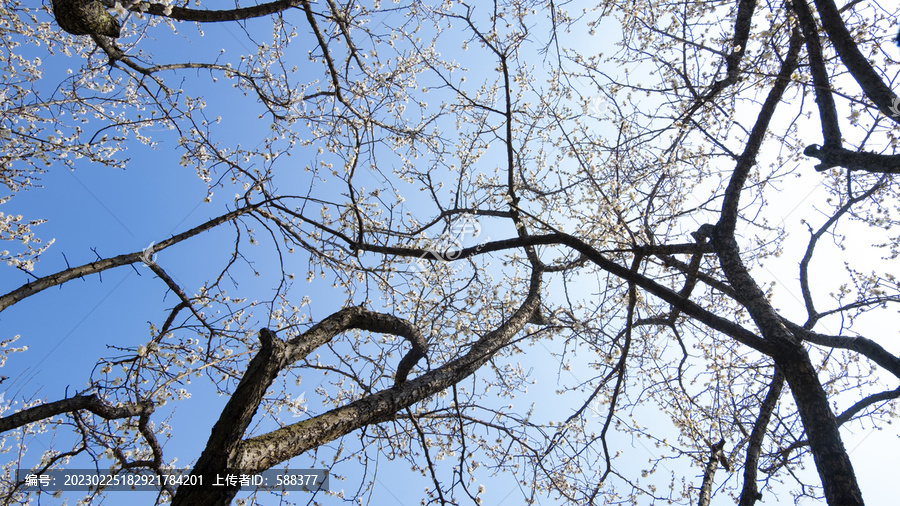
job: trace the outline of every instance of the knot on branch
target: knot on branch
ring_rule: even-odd
[[[806,147],[803,152],[805,156],[816,158],[823,162],[814,166],[815,170],[821,172],[834,167],[836,165],[827,162],[829,149],[825,146],[821,147],[815,144]]]
[[[258,339],[261,345],[259,351],[248,366],[248,373],[252,367],[261,367],[266,370],[270,367],[269,362],[275,362],[276,373],[283,366],[286,359],[286,343],[278,337],[274,332],[267,328],[262,328],[258,333]]]
[[[536,305],[527,322],[528,323],[536,325],[548,325],[550,322],[543,312],[542,307],[540,303],[536,304]]]
[[[730,463],[727,458],[724,452],[724,446],[726,440],[722,439],[718,442],[710,445],[711,454],[710,461],[714,458],[718,461],[727,472],[731,472],[731,468]]]
[[[52,0],[53,13],[58,25],[65,31],[74,35],[103,35],[115,38],[120,37],[120,23],[114,16],[109,13],[101,2],[97,0]]]
[[[716,238],[717,232],[716,226],[711,224],[704,224],[695,232],[691,233],[691,235],[698,244],[706,244],[708,241],[711,242]]]
[[[258,335],[261,346],[267,352],[275,348],[280,344],[284,345],[282,341],[268,328],[263,328],[259,331]]]

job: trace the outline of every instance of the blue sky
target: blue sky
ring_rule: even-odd
[[[156,150],[134,143],[123,156],[130,158],[124,171],[83,162],[74,173],[58,166],[48,168],[36,187],[18,194],[2,211],[49,220],[33,230],[41,237],[56,241],[36,266],[35,275],[45,275],[96,259],[139,250],[233,208],[233,194],[244,189],[227,184],[214,189],[211,203],[204,202],[208,189],[191,168],[181,167],[175,132],[160,129],[152,134],[160,143]],[[44,291],[9,308],[0,315],[0,340],[21,333],[17,346],[28,345],[30,350],[12,355],[0,373],[9,377],[0,387],[6,401],[55,400],[82,390],[98,359],[122,353],[109,347],[136,348],[150,340],[149,324],[159,326],[178,299],[144,265],[111,270]],[[353,460],[361,454],[356,432],[322,449],[319,455],[298,457],[291,462],[291,468],[318,467],[315,459],[328,460],[340,447],[343,461],[335,470],[347,480],[332,479],[332,489],[354,490],[362,475],[370,481],[376,464],[378,470],[370,497],[371,504],[409,504],[419,499],[430,481],[402,460],[391,462],[383,457],[366,468]],[[209,104],[209,117],[222,116],[221,122],[211,127],[220,141],[255,148],[268,133],[270,119],[253,100],[225,86],[211,87],[208,76],[186,71],[180,84],[188,94],[201,95]],[[155,416],[171,413],[172,437],[165,445],[166,458],[178,458],[176,465],[188,467],[199,454],[224,401],[207,382],[197,380],[188,385],[192,399],[172,403]],[[577,361],[573,371],[561,371],[557,358],[562,344],[541,342],[528,348],[524,365],[533,369],[532,377],[541,380],[513,402],[516,408],[535,404],[535,419],[557,419],[568,414],[574,395],[561,396],[556,393],[557,382],[570,384],[585,381],[591,376],[587,358]],[[253,44],[270,36],[269,19],[247,23],[252,43],[236,25],[204,26],[205,37],[197,38],[192,27],[185,28],[185,39],[170,35],[164,27],[157,27],[143,44],[153,45],[154,61],[163,62],[184,57],[211,58],[223,47],[227,55],[252,49]],[[194,290],[223,267],[234,244],[235,229],[225,226],[158,254],[158,263],[187,290]],[[257,235],[262,246],[248,246],[245,232],[241,235],[247,262],[237,264],[231,272],[239,282],[228,287],[230,293],[253,300],[264,300],[271,294],[279,271],[264,234]],[[856,472],[870,501],[877,501],[890,481],[888,466],[880,465],[879,453],[891,442],[896,447],[897,437],[880,432],[849,432],[846,443],[858,467]],[[304,194],[311,176],[302,169],[316,160],[333,161],[327,154],[317,155],[320,142],[277,161],[276,186],[286,194]],[[305,308],[313,322],[336,310],[346,297],[341,289],[332,287],[332,278],[318,279],[292,293],[305,293],[313,302]],[[615,439],[616,449],[624,452],[613,465],[624,474],[640,473],[653,449],[647,441]],[[518,504],[521,499],[513,476],[482,474],[485,504]],[[27,48],[42,58],[47,77],[36,85],[45,94],[51,93],[68,66],[79,67],[79,56],[45,55],[42,48]],[[324,410],[314,389],[328,379],[304,372],[300,386],[286,379],[291,396],[304,395],[310,410]],[[30,438],[28,452],[19,457],[23,467],[32,466],[52,441],[51,433]],[[0,285],[5,292],[29,280],[26,274],[3,265],[0,269]],[[305,282],[308,259],[300,252],[286,258],[287,271],[297,274],[297,286]],[[317,183],[316,196],[336,198],[345,189],[323,172],[326,182]],[[472,66],[474,76],[494,69],[448,47],[446,54]],[[431,208],[424,212],[416,195],[406,195],[410,199],[399,208],[421,219],[431,215]],[[508,237],[509,230],[482,219],[484,237]],[[645,414],[660,434],[674,431],[665,417]],[[588,298],[596,291],[596,280],[587,279],[577,296]],[[367,188],[382,184],[377,172],[366,172]],[[71,435],[63,429],[54,443],[64,448]],[[264,311],[258,311],[254,328],[269,324]],[[441,464],[448,476],[456,460],[449,459]],[[876,458],[855,458],[860,452],[872,452]],[[258,432],[269,426],[260,414]],[[550,293],[560,288],[558,282],[550,281]],[[672,469],[691,478],[690,470]],[[275,504],[278,500],[268,497],[262,504]],[[721,496],[713,504],[727,504]],[[112,494],[109,504],[121,500]]]

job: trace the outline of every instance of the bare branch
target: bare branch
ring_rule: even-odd
[[[762,498],[757,486],[757,470],[759,463],[759,457],[766,434],[768,425],[779,400],[784,383],[784,377],[776,367],[769,389],[761,406],[749,438],[744,465],[743,477],[744,481],[739,500],[739,506],[752,506]]]
[[[0,296],[0,311],[22,300],[48,288],[59,285],[71,280],[98,273],[117,267],[142,262],[146,255],[152,255],[171,246],[254,210],[261,204],[257,204],[236,210],[218,217],[187,231],[154,244],[148,251],[140,251],[99,260],[42,277],[4,295]]]

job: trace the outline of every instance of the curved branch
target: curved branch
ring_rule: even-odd
[[[272,2],[249,7],[226,10],[198,10],[141,1],[135,2],[127,8],[132,11],[166,17],[182,21],[189,21],[205,23],[216,22],[238,21],[270,15],[307,3],[305,0],[278,0]]]
[[[364,426],[393,419],[396,413],[449,387],[472,374],[489,360],[523,328],[540,303],[541,270],[535,269],[532,274],[527,296],[511,317],[494,330],[487,333],[476,342],[466,354],[440,367],[393,388],[381,391],[320,415],[244,441],[238,449],[233,462],[233,468],[254,471],[266,469],[318,446],[324,442],[331,441]]]
[[[393,335],[404,338],[410,342],[412,348],[399,362],[395,376],[395,386],[404,382],[412,368],[420,359],[426,356],[428,346],[424,335],[411,322],[393,315],[375,312],[359,306],[341,309],[302,334],[288,341],[287,363],[292,363],[306,356],[314,350],[328,342],[339,333],[349,330],[356,329]]]
[[[896,389],[872,394],[855,403],[838,416],[836,418],[839,425],[847,422],[855,415],[869,406],[878,402],[882,402],[900,398],[900,386]]]
[[[285,342],[268,329],[262,328],[258,334],[261,347],[251,361],[213,428],[209,439],[191,474],[203,475],[205,485],[196,487],[179,487],[172,505],[191,504],[203,497],[207,502],[211,496],[223,504],[228,504],[241,487],[213,486],[216,474],[222,474],[227,470],[249,471],[245,463],[239,461],[238,449],[242,444],[242,439],[266,392],[280,372],[291,364],[347,330],[358,329],[401,336],[412,342],[412,349],[401,361],[396,374],[395,388],[399,387],[417,361],[426,354],[427,344],[423,335],[412,323],[392,315],[374,312],[355,305],[336,312],[302,334]],[[260,471],[268,467],[255,468]]]
[[[46,419],[60,414],[82,410],[87,410],[107,420],[126,418],[134,416],[149,415],[154,409],[152,403],[112,405],[100,398],[95,394],[86,396],[81,395],[32,407],[0,419],[0,433],[15,429],[24,425]]]

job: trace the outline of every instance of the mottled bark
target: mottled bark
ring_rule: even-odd
[[[108,12],[102,3],[97,0],[52,0],[53,13],[58,25],[65,31],[74,35],[102,35],[110,37],[120,37],[120,25],[118,20]]]
[[[240,489],[233,487],[212,487],[216,475],[260,472],[367,425],[390,420],[399,412],[451,386],[472,374],[492,357],[524,326],[538,308],[541,277],[540,271],[535,270],[530,283],[528,295],[514,314],[496,329],[480,338],[465,355],[410,381],[401,381],[400,374],[406,375],[417,360],[425,355],[425,338],[411,323],[396,317],[366,310],[360,307],[347,308],[332,315],[303,334],[285,343],[267,329],[260,330],[261,349],[251,361],[246,372],[212,430],[212,434],[192,473],[203,475],[203,486],[179,487],[172,506],[228,505]],[[410,341],[412,348],[401,361],[394,387],[381,391],[320,415],[247,440],[242,439],[266,391],[282,369],[325,343],[340,332],[355,328],[399,335]]]
[[[176,6],[169,6],[159,3],[136,2],[129,8],[132,10],[145,12],[152,15],[163,16],[182,21],[188,21],[205,23],[218,22],[236,21],[260,17],[278,13],[305,3],[301,0],[280,0],[272,2],[261,4],[255,6],[223,10],[208,10],[192,9]]]
[[[172,502],[173,506],[206,504],[211,505],[228,505],[239,490],[240,486],[214,486],[216,476],[237,470],[231,466],[231,459],[235,451],[258,408],[266,391],[286,363],[286,344],[266,328],[259,331],[260,349],[250,362],[245,373],[212,429],[210,437],[191,473],[203,477],[202,485],[179,487]]]
[[[151,403],[139,404],[125,404],[117,406],[112,405],[95,395],[81,395],[43,404],[26,409],[0,419],[0,433],[15,429],[24,425],[53,417],[61,414],[83,410],[89,411],[107,420],[118,419],[149,414],[153,412],[154,407]]]

